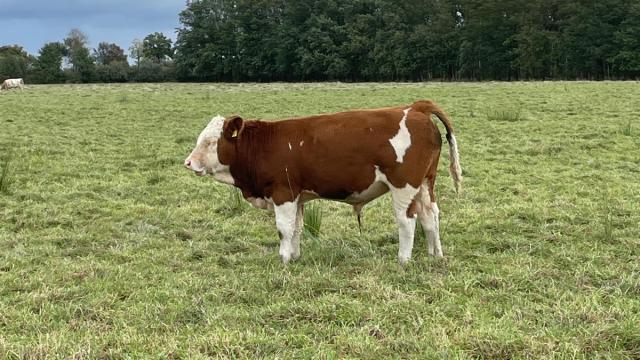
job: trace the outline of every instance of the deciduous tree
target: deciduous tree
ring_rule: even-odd
[[[95,65],[90,55],[90,52],[87,46],[88,40],[87,36],[80,29],[72,29],[64,40],[64,42],[69,62],[72,66],[70,74],[72,81],[91,82],[95,74]]]
[[[113,62],[127,62],[127,57],[124,53],[124,51],[121,47],[114,43],[101,42],[96,49],[94,49],[93,57],[94,57],[96,64],[107,65],[111,64]]]
[[[172,45],[172,41],[167,37],[163,34],[159,32],[155,32],[146,36],[143,41],[142,50],[143,57],[152,61],[156,63],[160,63],[171,58],[173,56]]]

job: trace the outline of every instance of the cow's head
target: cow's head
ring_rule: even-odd
[[[184,163],[185,167],[193,171],[199,176],[210,174],[220,181],[233,184],[234,182],[229,170],[229,166],[234,159],[237,141],[244,125],[243,119],[238,116],[233,116],[226,120],[221,116],[217,116],[212,119],[199,136],[195,147]]]

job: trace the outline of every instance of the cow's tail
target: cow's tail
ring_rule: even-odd
[[[415,102],[412,106],[412,108],[428,115],[432,114],[436,115],[443,124],[447,132],[446,136],[449,146],[449,171],[453,180],[456,192],[459,193],[461,189],[462,175],[462,170],[460,164],[459,153],[457,143],[451,122],[444,111],[437,106],[434,102],[425,100]]]

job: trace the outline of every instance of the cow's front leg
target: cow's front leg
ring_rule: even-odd
[[[286,264],[293,258],[295,258],[296,252],[295,246],[298,246],[297,253],[299,257],[299,239],[295,245],[294,242],[294,238],[296,234],[297,214],[300,212],[298,206],[298,200],[297,198],[293,201],[287,202],[274,206],[275,216],[277,229],[279,233],[281,241],[280,246],[279,253],[283,263]]]
[[[294,233],[292,241],[292,260],[297,260],[300,256],[300,241],[303,228],[304,218],[304,205],[298,202],[296,217]]]

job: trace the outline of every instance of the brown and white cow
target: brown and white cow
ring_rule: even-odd
[[[22,78],[17,78],[15,79],[8,79],[4,80],[0,86],[0,90],[8,90],[14,88],[20,88],[20,90],[23,90],[24,86],[24,82]]]
[[[404,264],[410,259],[413,246],[416,216],[427,233],[429,255],[443,256],[439,235],[439,212],[435,197],[434,188],[442,140],[438,129],[430,117],[434,113],[445,125],[449,147],[450,171],[457,191],[460,187],[462,178],[456,141],[451,123],[444,112],[432,101],[417,101],[407,106],[353,111],[276,121],[244,120],[240,116],[214,117],[198,137],[196,146],[183,164],[200,176],[209,174],[219,181],[239,187],[246,199],[256,206],[265,208],[273,206],[276,224],[281,240],[279,253],[284,264],[299,257],[304,203],[315,198],[331,199],[351,204],[358,211],[366,204],[390,190],[399,231],[399,262]]]

